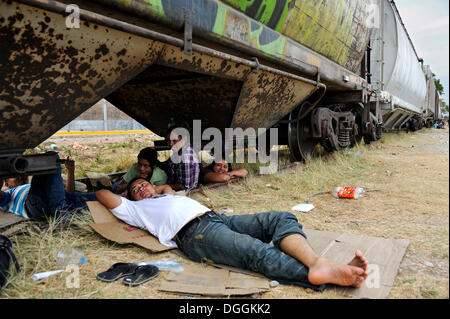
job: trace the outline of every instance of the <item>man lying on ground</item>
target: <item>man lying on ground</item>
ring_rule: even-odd
[[[86,202],[96,200],[95,193],[74,193],[74,172],[75,166],[74,161],[68,158],[64,163],[68,171],[68,181],[65,189],[61,175],[61,167],[57,164],[57,169],[55,173],[49,174],[37,175],[32,178],[31,184],[25,184],[14,187],[5,191],[0,191],[0,207],[4,208],[6,212],[17,214],[25,218],[36,220],[44,220],[48,217],[53,217],[57,215],[70,212],[75,213],[80,209],[88,209]]]
[[[5,186],[9,189],[22,185],[27,184],[28,182],[28,176],[23,174],[21,174],[15,177],[7,178],[5,181]]]
[[[211,164],[201,170],[201,180],[205,183],[221,183],[230,181],[233,178],[244,178],[248,175],[248,171],[244,168],[240,168],[232,169],[231,164],[228,163],[225,158],[220,159],[222,160],[215,161]]]
[[[173,195],[173,191],[170,187],[158,188],[142,178],[136,178],[128,184],[128,199],[114,194],[107,190],[100,190],[95,193],[98,200],[118,218],[131,225],[148,231],[159,239],[162,244],[171,247],[177,247],[195,262],[209,261],[255,271],[281,283],[294,284],[322,291],[326,284],[360,287],[367,276],[368,262],[360,251],[356,251],[355,256],[347,265],[334,263],[316,255],[306,240],[306,236],[294,215],[290,213],[274,211],[256,214],[227,216],[218,214],[189,197]]]

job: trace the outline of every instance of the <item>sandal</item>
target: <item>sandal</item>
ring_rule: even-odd
[[[97,274],[96,278],[99,280],[106,282],[112,282],[117,280],[126,276],[132,275],[134,273],[138,266],[136,264],[132,263],[114,263],[107,271]]]
[[[159,270],[158,267],[151,265],[145,265],[141,266],[138,266],[133,274],[123,279],[123,284],[134,287],[146,282],[154,278],[159,274]]]

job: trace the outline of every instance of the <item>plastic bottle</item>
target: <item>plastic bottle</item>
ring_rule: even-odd
[[[337,186],[339,187],[335,187],[331,190],[328,192],[333,196],[337,198],[345,198],[356,199],[364,197],[364,193],[365,193],[364,189],[360,187],[343,187]]]
[[[59,251],[56,258],[56,262],[60,265],[62,265],[66,266],[72,264],[77,264],[79,265],[87,263],[88,261],[86,257],[83,252],[83,251],[73,248],[69,246],[70,247],[67,247],[61,251]]]

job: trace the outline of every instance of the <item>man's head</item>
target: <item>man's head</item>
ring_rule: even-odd
[[[188,130],[178,125],[175,125],[170,128],[169,129],[167,136],[168,140],[168,144],[171,149],[176,152],[180,150],[186,145],[188,140],[189,132]]]
[[[140,177],[149,178],[151,177],[153,169],[155,168],[158,162],[157,157],[157,153],[155,149],[153,148],[148,147],[143,149],[142,149],[138,155],[137,169],[138,169]]]
[[[133,179],[127,184],[127,195],[128,199],[135,201],[137,201],[157,195],[154,185],[150,183],[147,179],[141,177],[137,177]]]
[[[5,181],[5,186],[6,186],[10,189],[18,186],[23,185],[28,183],[28,176],[26,175],[18,175],[18,176],[11,178],[7,178]]]
[[[222,160],[216,161],[213,164],[213,171],[216,173],[225,173],[229,172],[230,168],[231,165],[224,159],[220,159]]]

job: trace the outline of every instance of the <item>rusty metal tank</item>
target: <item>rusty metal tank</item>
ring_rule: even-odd
[[[176,113],[179,122],[190,122],[194,119],[201,119],[204,127],[216,127],[222,130],[227,127],[266,128],[273,126],[306,99],[323,96],[324,90],[355,90],[369,87],[367,82],[357,74],[371,30],[363,23],[368,14],[363,9],[367,1],[345,0],[318,3],[312,0],[294,1],[279,0],[267,2],[276,5],[271,9],[259,1],[177,0],[99,0],[93,1],[73,0],[0,0],[0,37],[3,47],[0,54],[0,129],[2,133],[0,151],[15,149],[19,151],[36,146],[102,98],[106,98],[120,109],[160,135],[164,135],[169,117]],[[74,26],[74,14],[78,12],[79,24]]]

